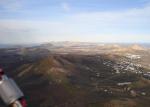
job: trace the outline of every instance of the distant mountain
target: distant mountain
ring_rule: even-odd
[[[134,45],[130,45],[132,46],[128,47],[134,50],[142,50],[140,51],[145,50],[144,46],[143,48],[142,45],[139,45],[135,44]]]
[[[0,48],[20,48],[31,47],[40,46],[42,44],[0,44]]]
[[[12,46],[10,45],[4,44],[0,44],[0,48],[10,48]]]

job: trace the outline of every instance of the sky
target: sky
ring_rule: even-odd
[[[8,43],[13,44],[36,43],[41,43],[53,41],[70,41],[91,42],[106,42],[110,43],[114,42],[125,43],[150,43],[150,0],[0,0],[0,44],[6,44]]]

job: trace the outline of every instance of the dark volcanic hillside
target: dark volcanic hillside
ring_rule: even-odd
[[[149,69],[139,65],[138,62],[142,63],[138,55],[133,55],[127,54],[127,56],[121,56],[118,54],[102,54],[92,55],[68,54],[57,54],[51,53],[45,49],[37,47],[39,48],[25,48],[17,50],[16,49],[8,50],[1,50],[0,57],[0,64],[5,70],[8,75],[14,78],[21,88],[25,94],[28,102],[29,107],[149,107],[150,103],[150,87]],[[0,107],[4,106],[2,102]]]

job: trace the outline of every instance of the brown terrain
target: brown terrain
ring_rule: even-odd
[[[150,103],[150,48],[134,44],[133,45],[109,44],[86,43],[62,42],[51,42],[53,43],[44,44],[39,46],[29,47],[20,47],[6,48],[0,49],[0,65],[5,71],[8,76],[14,78],[19,86],[23,91],[26,97],[29,107],[149,107]],[[0,101],[0,107],[5,107],[2,101]]]

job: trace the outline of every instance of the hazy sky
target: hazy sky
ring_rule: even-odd
[[[0,0],[0,43],[35,43],[53,41],[73,41],[106,42],[150,42],[150,0]]]

